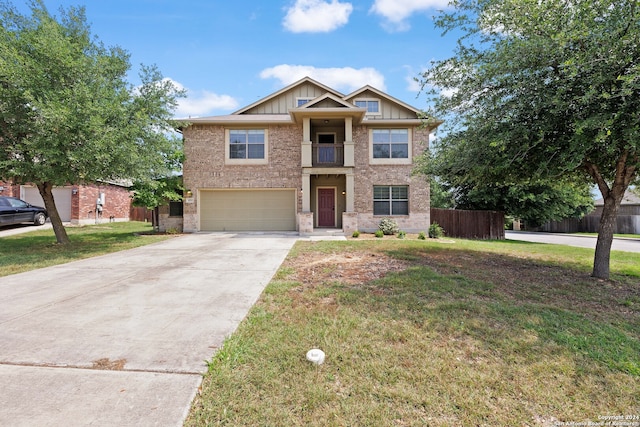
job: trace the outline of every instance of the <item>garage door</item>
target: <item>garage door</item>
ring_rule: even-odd
[[[262,190],[208,190],[200,192],[200,230],[205,231],[296,231],[296,194],[294,189],[282,190],[260,189]]]
[[[71,222],[71,188],[57,187],[52,190],[55,203],[59,214],[63,222]],[[35,187],[22,186],[21,191],[22,196],[25,201],[31,204],[44,207],[44,203],[38,189]]]

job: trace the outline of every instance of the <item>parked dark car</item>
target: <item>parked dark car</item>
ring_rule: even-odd
[[[45,224],[48,214],[45,208],[32,205],[20,199],[12,197],[0,196],[0,226],[29,222],[39,226]]]

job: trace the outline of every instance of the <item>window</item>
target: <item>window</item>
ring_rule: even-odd
[[[267,133],[266,129],[230,129],[226,131],[227,137],[226,152],[227,150],[227,163],[246,164],[267,163]]]
[[[409,133],[408,129],[372,129],[372,150],[374,159],[409,159]]]
[[[408,186],[374,186],[374,215],[409,215],[408,192]]]
[[[315,98],[297,98],[296,101],[296,107],[300,107],[307,103],[313,99]]]
[[[169,204],[169,216],[172,217],[182,217],[183,215],[183,202],[181,201],[170,201]]]
[[[356,107],[361,108],[366,108],[367,112],[366,114],[370,114],[374,115],[380,113],[380,109],[379,100],[375,99],[361,99],[359,100],[355,100]]]

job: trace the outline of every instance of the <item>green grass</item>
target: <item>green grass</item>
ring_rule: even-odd
[[[65,263],[76,260],[132,248],[160,241],[171,237],[164,235],[153,235],[151,225],[143,222],[118,222],[66,228],[71,243],[67,245],[57,245],[54,233],[52,229],[37,230],[15,235],[0,237],[0,277],[31,270]]]
[[[600,415],[639,413],[640,382],[640,254],[612,253],[613,281],[589,278],[593,251],[548,245],[500,241],[481,242],[458,240],[446,242],[377,239],[340,242],[299,242],[248,316],[213,359],[185,426],[243,425],[380,426],[556,425],[560,422],[597,422]],[[322,366],[314,366],[304,359],[307,349],[321,347],[328,357]],[[390,271],[380,269],[384,262]]]

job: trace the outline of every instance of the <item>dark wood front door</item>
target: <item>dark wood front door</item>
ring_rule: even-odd
[[[335,227],[335,190],[332,188],[322,188],[318,190],[318,227]]]

